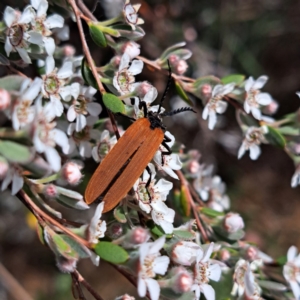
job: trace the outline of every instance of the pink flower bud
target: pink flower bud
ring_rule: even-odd
[[[300,153],[300,144],[295,144],[294,146],[294,150],[295,154],[299,155]]]
[[[244,224],[243,220],[239,214],[233,213],[227,213],[224,219],[224,226],[227,232],[232,233],[236,232],[239,230],[244,228]]]
[[[245,254],[247,259],[251,261],[252,261],[258,258],[258,251],[256,247],[250,246],[246,249],[246,250]]]
[[[62,256],[57,256],[57,266],[61,272],[66,273],[71,273],[75,271],[77,264],[77,259],[66,258]]]
[[[146,81],[144,81],[137,87],[136,92],[137,96],[141,97],[142,98],[152,89],[154,88],[151,84]]]
[[[265,107],[264,107],[263,111],[268,114],[272,114],[276,113],[276,112],[278,109],[279,105],[277,101],[273,100],[270,104]]]
[[[74,47],[70,45],[65,45],[63,49],[63,52],[65,56],[70,57],[74,56],[76,51]]]
[[[130,232],[129,237],[130,243],[136,245],[144,243],[150,238],[148,230],[145,229],[141,227],[137,227]]]
[[[197,162],[199,161],[193,160],[188,164],[188,170],[191,174],[195,174],[199,171],[200,167],[200,164]]]
[[[6,160],[0,160],[0,179],[3,179],[5,176],[9,168],[9,166]]]
[[[184,74],[186,71],[188,67],[188,65],[185,60],[179,60],[176,65],[174,72],[180,75]]]
[[[225,261],[229,260],[231,256],[229,251],[225,249],[222,249],[219,253],[220,259],[221,261]]]
[[[193,283],[193,279],[191,275],[187,270],[182,267],[176,267],[178,268],[174,268],[171,272],[175,275],[171,282],[172,282],[172,289],[177,293],[182,293],[190,291],[191,287]]]
[[[135,300],[135,298],[130,296],[131,295],[126,294],[121,296],[120,296],[115,299],[116,300]]]
[[[179,60],[179,57],[177,55],[173,54],[171,54],[168,58],[169,61],[171,66],[175,67],[175,66]]]
[[[204,84],[201,86],[201,90],[200,90],[202,95],[205,97],[210,98],[211,96],[212,90],[212,86],[208,84]]]
[[[45,186],[43,192],[46,197],[52,199],[56,197],[57,197],[58,193],[56,186],[52,184],[49,184]]]
[[[121,56],[115,56],[110,60],[110,64],[115,68],[118,68],[120,64],[121,58]]]
[[[140,54],[140,45],[132,41],[129,41],[124,44],[121,49],[122,53],[127,53],[130,57],[131,60]]]
[[[76,163],[71,161],[69,161],[63,165],[61,172],[63,179],[67,181],[69,184],[74,185],[78,184],[80,181],[82,177],[81,171],[80,171],[82,167]]]
[[[11,96],[8,91],[4,89],[0,89],[0,111],[7,109],[10,105],[11,101]]]

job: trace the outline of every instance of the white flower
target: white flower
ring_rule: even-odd
[[[93,101],[93,95],[98,91],[92,87],[82,87],[80,93],[78,97],[74,99],[72,104],[69,108],[67,113],[67,117],[68,121],[73,122],[76,118],[76,129],[74,129],[78,132],[82,130],[86,125],[86,116],[88,113],[92,116],[97,117],[100,113],[102,110],[101,105],[98,103],[91,102]]]
[[[126,0],[125,4],[123,8],[123,12],[124,18],[127,24],[128,24],[133,28],[131,29],[135,30],[135,25],[143,24],[144,22],[144,20],[140,18],[138,18],[138,14],[137,13],[141,5],[142,4],[139,4],[131,5],[130,0]]]
[[[50,102],[47,103],[45,107],[46,114],[47,114],[49,119],[57,116],[61,116],[63,112],[63,105],[61,99],[65,101],[70,101],[72,97],[77,98],[79,94],[80,88],[79,83],[73,83],[69,86],[64,86],[70,77],[73,73],[73,67],[71,62],[65,62],[58,72],[55,66],[55,62],[53,56],[47,56],[45,63],[45,68],[46,74],[42,76],[44,83],[42,88],[44,97],[50,98]]]
[[[24,181],[23,177],[22,176],[22,171],[19,166],[15,165],[10,165],[10,167],[8,171],[6,173],[4,178],[3,179],[1,187],[1,191],[2,191],[6,190],[9,184],[12,183],[12,190],[11,194],[14,195],[23,187]]]
[[[203,256],[203,252],[200,246],[195,243],[186,241],[179,241],[181,242],[176,243],[172,250],[171,258],[174,263],[180,264],[186,266],[190,266],[195,262],[198,255],[202,254],[198,252],[201,251]]]
[[[159,201],[155,201],[151,202],[152,211],[151,214],[153,220],[157,225],[161,226],[165,233],[170,234],[173,232],[173,224],[175,215],[175,211],[172,209],[168,208],[166,204],[160,200]]]
[[[161,256],[159,252],[163,246],[165,242],[165,237],[163,236],[152,243],[146,243],[142,245],[139,249],[139,254],[138,279],[138,293],[140,297],[145,297],[148,288],[151,300],[158,300],[160,292],[160,287],[157,281],[153,279],[156,275],[156,274],[163,275],[166,273],[169,263],[170,259],[166,256]]]
[[[209,259],[213,251],[214,243],[211,243],[204,253],[202,251],[198,251],[197,255],[196,262],[194,269],[194,283],[191,290],[195,291],[195,299],[199,299],[202,292],[207,300],[215,300],[215,292],[211,285],[208,284],[210,280],[219,281],[221,274],[221,267],[218,263],[213,264],[211,260]]]
[[[142,72],[143,66],[144,65],[142,61],[138,60],[133,60],[130,66],[129,67],[130,61],[130,56],[126,53],[124,53],[121,59],[118,72],[117,71],[113,79],[113,83],[114,87],[118,90],[121,95],[131,94],[134,90],[134,86],[132,85],[135,81],[134,75],[136,75]]]
[[[106,224],[106,221],[99,220],[101,219],[102,213],[104,205],[104,202],[101,202],[97,207],[94,215],[88,227],[88,241],[95,244],[98,243],[99,238],[103,238],[107,228]]]
[[[178,178],[177,174],[172,170],[177,170],[181,169],[182,165],[182,164],[178,155],[173,153],[169,155],[162,155],[162,152],[168,150],[163,146],[161,145],[158,150],[154,156],[153,161],[157,164],[158,168],[163,170],[165,172],[170,176],[176,179],[178,179]],[[172,147],[175,141],[174,137],[169,131],[165,132],[165,136],[166,136],[171,139],[171,141],[166,143],[169,147],[170,148]]]
[[[300,300],[300,285],[299,287],[300,281],[300,254],[298,254],[298,250],[295,246],[291,246],[288,251],[287,254],[287,263],[284,265],[283,270],[283,274],[285,278],[290,285],[295,298]]]
[[[261,126],[263,127],[249,127],[246,133],[245,138],[238,152],[238,159],[240,159],[248,149],[250,152],[250,157],[252,160],[256,160],[259,156],[261,152],[259,145],[261,144],[261,142],[265,141],[264,135],[268,132],[268,130],[266,126]]]
[[[60,15],[56,14],[50,16],[46,18],[47,15],[48,3],[46,0],[31,0],[31,4],[35,9],[37,11],[32,22],[32,26],[35,31],[40,33],[44,37],[42,37],[45,49],[48,55],[52,56],[55,50],[55,43],[53,38],[49,37],[52,34],[51,29],[54,28],[62,28],[64,24],[64,19]]]
[[[12,118],[13,127],[16,131],[32,122],[34,118],[35,110],[34,106],[32,106],[33,100],[37,97],[41,90],[42,82],[41,78],[36,77],[33,82],[29,78],[24,80],[21,86],[19,93],[19,97],[15,101],[13,105],[13,110],[11,118]]]
[[[117,142],[117,140],[116,136],[114,136],[110,138],[109,131],[107,130],[103,130],[101,134],[101,136],[96,145],[92,149],[92,156],[95,161],[98,162],[102,161],[104,158],[109,152]]]
[[[83,157],[91,157],[92,153],[92,146],[90,142],[90,140],[94,139],[95,140],[99,140],[100,136],[99,135],[99,131],[93,128],[94,123],[98,120],[98,118],[90,116],[88,117],[87,118],[87,123],[85,127],[82,131],[78,132],[75,131],[76,125],[77,124],[73,123],[69,124],[67,131],[67,134],[70,136],[69,141],[69,145],[70,145],[69,149],[68,154],[72,154],[73,152],[76,148],[76,145],[79,149],[79,154]]]
[[[231,293],[234,297],[237,293],[240,297],[245,294],[246,297],[255,300],[261,299],[260,296],[260,288],[256,282],[255,279],[254,275],[251,269],[252,267],[256,269],[255,263],[250,265],[249,262],[245,261],[244,259],[240,259],[236,264],[235,269],[234,276],[233,274],[234,284]]]
[[[254,80],[253,77],[249,77],[249,79],[245,81],[246,98],[244,104],[244,108],[247,113],[251,112],[254,117],[255,118],[259,120],[261,119],[261,112],[259,108],[260,105],[269,105],[272,101],[272,97],[267,93],[261,93],[260,90],[265,84],[267,82],[268,78],[267,76],[261,76],[256,80]]]
[[[56,128],[56,122],[51,122],[51,120],[47,118],[45,111],[45,107],[42,108],[41,99],[36,100],[36,114],[34,122],[34,127],[33,142],[36,150],[40,153],[44,153],[48,162],[52,169],[56,172],[60,170],[61,166],[61,158],[59,154],[55,148],[56,144],[60,146],[65,154],[67,154],[69,150],[69,142],[67,137],[65,133],[61,130]]]
[[[34,11],[32,6],[27,6],[24,10],[22,14],[19,12],[8,6],[4,10],[4,22],[8,28],[7,35],[5,42],[5,50],[8,57],[12,51],[17,51],[25,63],[31,63],[31,60],[27,52],[27,47],[28,49],[30,43],[38,45],[42,43],[42,36],[38,32],[32,31],[28,31],[29,25],[32,21],[34,17]]]
[[[294,188],[298,186],[299,184],[300,186],[300,166],[299,164],[296,168],[296,169],[292,177],[291,182],[291,187]]]
[[[133,59],[140,54],[140,45],[133,41],[129,41],[125,43],[124,43],[121,48],[122,53],[127,53],[132,61],[132,59]]]
[[[202,114],[202,118],[205,120],[209,119],[208,127],[212,130],[215,126],[217,121],[217,113],[221,114],[224,113],[227,107],[227,102],[223,101],[222,102],[223,97],[233,91],[235,86],[235,83],[229,83],[231,84],[224,85],[224,86],[220,84],[215,86],[213,89],[211,98],[210,98],[205,107]]]

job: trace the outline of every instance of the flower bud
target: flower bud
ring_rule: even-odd
[[[239,214],[233,213],[227,213],[224,219],[224,226],[226,231],[230,233],[233,233],[238,231],[239,230],[244,228],[244,224],[243,220]]]
[[[179,264],[187,266],[189,266],[195,262],[198,251],[202,251],[200,247],[196,244],[192,242],[181,241],[181,242],[176,243],[172,250],[171,254],[171,258],[173,262]]]
[[[263,112],[266,114],[270,114],[271,115],[276,113],[278,109],[279,105],[277,101],[273,100],[272,101],[272,102],[263,108]]]
[[[229,251],[225,249],[222,249],[219,253],[220,260],[224,262],[225,261],[229,260],[231,256]]]
[[[149,237],[150,237],[149,234],[148,230],[145,229],[141,227],[136,227],[127,234],[127,236],[128,242],[134,245],[137,245],[142,244],[148,241]]]
[[[170,55],[169,55],[168,59],[171,66],[174,67],[175,67],[175,66],[179,60],[179,57],[177,55],[173,54],[172,54]]]
[[[188,67],[188,65],[185,60],[179,60],[176,64],[174,71],[176,73],[180,75],[184,74],[186,71]]]
[[[252,261],[258,258],[258,249],[256,247],[250,246],[246,249],[245,255],[247,259],[248,260]]]
[[[44,194],[47,198],[52,199],[56,198],[58,195],[57,187],[56,186],[52,184],[47,184],[49,185],[45,185],[43,191]]]
[[[108,230],[108,235],[113,239],[115,239],[119,237],[123,234],[123,228],[121,224],[119,223],[115,223],[111,225]]]
[[[201,87],[200,91],[202,96],[206,98],[210,98],[212,93],[212,86],[208,84],[203,84]]]
[[[66,257],[61,256],[57,256],[56,258],[57,262],[57,266],[62,273],[71,273],[75,271],[76,269],[78,259],[64,258]]]
[[[114,299],[117,300],[135,300],[135,298],[127,294],[120,296]]]
[[[140,84],[139,84],[135,92],[136,92],[136,95],[141,98],[145,98],[144,97],[151,89],[155,89],[154,88],[151,84],[146,81],[144,81]]]
[[[74,47],[70,45],[65,45],[63,49],[63,53],[66,57],[70,57],[74,56],[76,51]]]
[[[11,97],[10,93],[6,90],[4,89],[0,89],[0,111],[7,109],[10,105],[11,101]]]
[[[127,53],[129,55],[131,60],[133,59],[140,54],[140,45],[136,43],[133,41],[129,41],[124,44],[121,49],[122,53]]]
[[[82,177],[81,171],[80,171],[82,167],[78,164],[72,161],[69,161],[63,165],[61,172],[62,178],[70,184],[73,185],[77,185],[80,181]]]
[[[200,165],[198,161],[197,160],[193,160],[189,162],[188,166],[187,170],[188,168],[188,172],[192,173],[190,174],[195,174],[199,171],[200,167]]]
[[[182,267],[178,267],[171,270],[171,273],[174,273],[174,276],[171,281],[172,284],[171,287],[176,293],[184,293],[190,291],[191,287],[193,283],[193,279],[191,275],[187,270]]]
[[[3,158],[4,159],[0,158],[0,180],[4,178],[7,173],[8,169],[9,169],[9,165],[7,161]]]
[[[117,55],[118,56],[114,56],[110,61],[110,65],[112,65],[112,67],[117,68],[119,67],[121,59],[121,56]]]

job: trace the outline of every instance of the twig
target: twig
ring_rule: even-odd
[[[10,65],[7,66],[7,67],[10,71],[19,75],[20,76],[28,78],[26,75],[12,66]]]
[[[73,274],[76,279],[77,279],[79,283],[83,285],[96,300],[104,300],[91,286],[77,270],[76,270],[71,274]]]
[[[98,74],[94,63],[90,52],[86,41],[80,16],[81,14],[79,11],[77,6],[75,0],[68,0],[68,2],[71,6],[74,12],[76,19],[77,25],[79,32],[82,44],[83,50],[88,62],[91,69],[93,75],[97,83],[99,90],[101,94],[105,94],[106,92],[99,78],[99,74]]]
[[[97,20],[94,16],[92,12],[88,9],[82,0],[77,0],[77,4],[80,9],[87,17],[93,21],[97,21]]]
[[[48,222],[62,230],[65,233],[71,237],[79,243],[91,249],[93,248],[91,243],[90,243],[86,240],[80,237],[54,219],[48,215],[36,205],[26,193],[22,190],[19,193],[26,203],[31,207],[31,211],[33,210],[35,215],[38,215]]]
[[[198,228],[202,235],[203,239],[205,242],[209,242],[209,240],[205,230],[201,223],[198,213],[197,208],[190,193],[190,192],[187,180],[186,180],[181,171],[176,171],[176,173],[178,176],[181,182],[181,184],[185,186],[186,188],[186,195],[190,204],[191,205],[194,217],[195,217]]]
[[[19,300],[19,299],[26,300],[34,300],[12,275],[0,262],[0,280],[1,282],[14,299]]]

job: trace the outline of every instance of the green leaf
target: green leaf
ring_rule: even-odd
[[[174,236],[181,240],[192,240],[196,237],[195,236],[192,232],[183,230],[174,230],[173,232]]]
[[[101,29],[99,29],[103,26],[98,26],[97,23],[91,22],[89,23],[88,23],[90,34],[92,38],[96,45],[100,46],[101,47],[106,47],[107,45],[107,41],[105,36]]]
[[[118,97],[114,95],[109,93],[105,93],[103,96],[103,101],[106,107],[114,113],[124,113],[125,111],[125,107],[123,103]]]
[[[173,45],[168,48],[161,54],[160,59],[160,60],[164,61],[170,54],[179,48],[184,47],[186,44],[186,42],[182,42],[178,43],[174,45]]]
[[[189,200],[187,196],[188,191],[187,191],[185,186],[183,184],[181,187],[181,191],[180,198],[181,206],[185,216],[188,217],[190,216],[190,212],[191,208]]]
[[[97,26],[99,29],[100,30],[104,33],[108,34],[115,37],[120,37],[120,32],[119,34],[118,30],[114,29],[113,28],[99,25],[99,24],[98,22]]]
[[[300,134],[300,129],[298,128],[296,128],[288,126],[283,126],[285,127],[281,127],[277,129],[281,134],[286,135],[299,136]]]
[[[207,76],[201,77],[197,79],[196,80],[193,85],[196,89],[200,87],[201,85],[206,84],[215,85],[220,84],[220,79],[214,76],[210,75],[211,76]]]
[[[130,40],[136,41],[140,39],[145,35],[145,31],[139,26],[135,26],[135,30],[132,29],[130,25],[124,24],[117,24],[110,27],[116,29],[120,34],[121,37],[126,38]]]
[[[159,237],[164,235],[168,238],[172,238],[172,234],[166,234],[160,226],[156,225],[154,225],[149,222],[151,225],[150,224],[151,232],[153,233],[157,236]]]
[[[239,240],[243,238],[245,234],[246,233],[242,230],[238,230],[237,232],[231,233],[228,234],[227,238],[231,240]]]
[[[267,126],[268,130],[268,132],[269,133],[265,134],[266,139],[268,140],[270,144],[274,145],[280,148],[284,148],[286,144],[286,141],[283,135],[276,129],[270,126]]]
[[[55,245],[56,251],[61,255],[68,258],[78,258],[78,256],[77,252],[73,250],[71,246],[67,243],[61,235],[57,234],[52,234],[51,236],[52,240]]]
[[[175,84],[176,90],[178,94],[188,105],[193,106],[193,103],[192,102],[187,95],[182,87],[178,81],[175,81]]]
[[[31,153],[29,148],[23,145],[10,141],[5,141],[1,140],[0,143],[0,153],[8,160],[12,162],[22,163],[26,163],[30,161],[33,155]]]
[[[83,60],[82,58],[81,71],[82,75],[86,83],[91,86],[98,90],[99,88],[94,76],[93,75],[91,70],[85,57]]]
[[[94,251],[95,249],[96,254],[100,256],[101,258],[102,259],[115,264],[120,264],[126,262],[129,257],[128,253],[121,247],[117,245],[110,242],[102,241],[96,245]]]
[[[126,223],[127,221],[124,211],[122,207],[116,207],[114,210],[114,216],[117,221],[121,223]]]
[[[201,207],[201,213],[202,213],[210,217],[213,217],[224,216],[224,213],[223,212],[219,212],[207,207],[203,207],[202,209]]]
[[[77,200],[73,198],[71,198],[62,194],[59,194],[56,199],[57,201],[58,202],[64,206],[71,208],[74,208],[80,210],[84,210],[89,209],[89,206],[82,200]]]
[[[226,76],[222,78],[221,77],[221,82],[224,84],[235,83],[237,85],[241,84],[245,79],[245,76],[240,74],[233,74]]]
[[[0,88],[4,89],[8,91],[13,91],[20,90],[20,88],[23,82],[23,81],[27,78],[22,76],[16,75],[9,75],[0,79]]]
[[[276,259],[276,262],[282,266],[285,264],[286,264],[287,260],[287,258],[284,254],[283,256],[280,256],[280,257]]]

